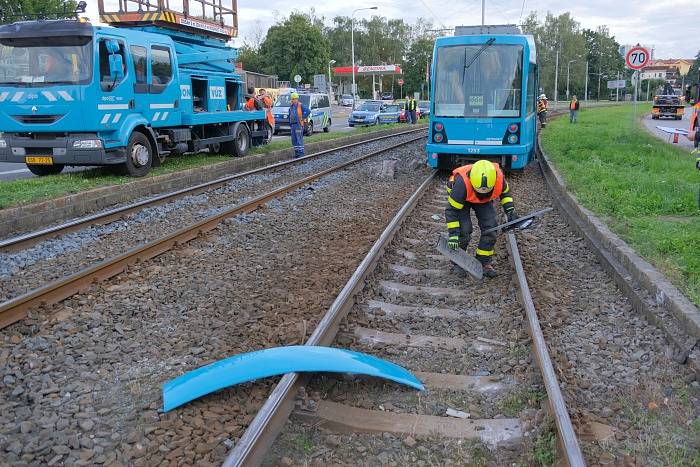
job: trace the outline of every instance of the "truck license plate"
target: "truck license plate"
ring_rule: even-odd
[[[53,163],[53,158],[49,156],[26,156],[25,159],[26,164],[47,165],[52,165]]]

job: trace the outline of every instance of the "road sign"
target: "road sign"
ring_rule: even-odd
[[[611,81],[607,81],[607,88],[610,89],[621,89],[626,87],[626,81],[624,80],[609,80]]]
[[[401,87],[404,83],[404,80],[403,79],[400,79],[399,78],[398,83]]]
[[[296,83],[300,83],[302,79],[302,77],[298,74],[294,76],[294,80]]]
[[[635,46],[627,51],[625,58],[626,66],[631,69],[635,70],[639,70],[647,66],[650,59],[650,54],[648,50],[644,47],[639,46]]]

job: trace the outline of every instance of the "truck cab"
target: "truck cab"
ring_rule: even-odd
[[[267,143],[270,133],[263,111],[246,112],[242,108],[243,84],[232,63],[237,55],[236,50],[226,46],[222,38],[154,23],[133,21],[123,27],[99,26],[80,20],[45,20],[14,23],[0,27],[0,161],[25,163],[34,174],[41,175],[58,173],[67,165],[104,165],[119,166],[129,175],[142,176],[170,155],[197,152],[206,149],[238,156],[245,155],[251,145]]]

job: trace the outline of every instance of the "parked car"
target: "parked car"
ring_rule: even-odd
[[[331,109],[328,95],[320,93],[299,93],[299,100],[311,109],[311,113],[305,126],[305,133],[308,137],[316,131],[330,132],[332,121]],[[282,130],[290,130],[288,118],[289,107],[291,102],[291,95],[287,93],[279,95],[273,107],[272,112],[275,118],[275,125],[274,134],[278,134]]]
[[[380,101],[365,101],[348,116],[348,124],[351,128],[356,125],[377,125],[379,122],[379,116],[383,103]]]
[[[351,94],[343,94],[340,99],[340,104],[343,106],[350,106],[350,108],[353,104],[353,98]]]
[[[381,95],[381,100],[394,100],[393,93],[391,92],[383,92]]]
[[[379,123],[400,123],[400,118],[401,110],[399,104],[388,104],[381,107],[379,115]]]
[[[430,115],[430,101],[418,101],[417,106],[420,111],[420,117],[418,118],[428,118]]]

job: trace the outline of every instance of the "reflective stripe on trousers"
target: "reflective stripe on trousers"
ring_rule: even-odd
[[[301,157],[305,155],[304,149],[303,132],[304,131],[303,126],[296,124],[292,124],[290,127],[292,143],[293,149],[294,147],[295,157]]]

